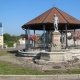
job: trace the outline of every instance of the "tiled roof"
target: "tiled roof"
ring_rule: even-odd
[[[56,14],[58,16],[59,20],[59,24],[71,24],[80,25],[80,21],[77,19],[73,17],[61,10],[55,7],[54,7],[50,9],[37,17],[33,19],[27,23],[22,26],[23,28],[27,28],[29,26],[33,26],[33,28],[35,24],[35,26],[38,25],[49,24],[53,24],[52,19],[54,14]]]

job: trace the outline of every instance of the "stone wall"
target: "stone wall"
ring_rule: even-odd
[[[72,60],[72,52],[41,52],[41,60],[46,60],[56,62],[61,62],[65,61]]]

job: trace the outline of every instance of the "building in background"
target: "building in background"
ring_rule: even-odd
[[[20,38],[19,41],[20,44],[25,44],[25,38]]]
[[[0,48],[3,44],[3,36],[0,36]]]

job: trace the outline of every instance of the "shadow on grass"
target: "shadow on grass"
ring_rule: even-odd
[[[10,51],[6,51],[11,54],[16,54],[14,55],[18,54],[18,50],[14,50]]]

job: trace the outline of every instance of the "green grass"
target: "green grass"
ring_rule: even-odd
[[[4,44],[7,44],[8,47],[13,47],[14,42],[12,41],[8,41]]]
[[[80,74],[80,69],[70,70],[60,70],[48,71],[44,72],[36,70],[26,69],[27,68],[22,68],[18,66],[13,65],[9,63],[4,62],[0,62],[0,74],[3,75],[47,75],[60,74]]]
[[[2,56],[6,54],[9,54],[9,52],[5,51],[0,51],[0,56]]]
[[[0,61],[0,74],[7,75],[7,74],[11,75],[15,74],[16,75],[22,75],[26,74],[30,75],[28,74],[33,75],[38,75],[43,74],[45,73],[40,71],[28,69],[19,67],[20,66],[13,65],[9,63]],[[9,54],[11,52],[4,51],[0,51],[0,56],[2,56],[6,54]]]
[[[23,74],[30,75],[38,75],[43,74],[45,73],[40,71],[34,70],[32,70],[24,68],[18,67],[20,66],[15,66],[11,64],[3,62],[0,62],[0,74],[7,75],[5,74],[10,75],[15,75],[13,74],[18,75],[25,75]]]

